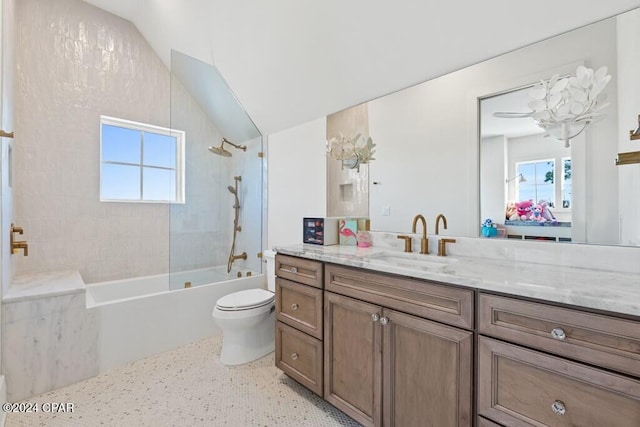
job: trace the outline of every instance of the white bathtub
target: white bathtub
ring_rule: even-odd
[[[96,311],[99,326],[98,339],[99,371],[104,372],[113,368],[144,357],[165,351],[221,332],[214,322],[211,315],[216,302],[221,296],[241,290],[253,288],[266,288],[266,280],[264,275],[255,273],[248,278],[244,269],[242,278],[237,278],[236,273],[226,274],[226,266],[184,272],[151,276],[91,284],[86,286],[87,309]],[[191,282],[191,288],[184,288],[184,282]]]

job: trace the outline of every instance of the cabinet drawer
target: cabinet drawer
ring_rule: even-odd
[[[473,330],[474,320],[473,308],[474,298],[474,291],[447,286],[439,283],[387,275],[370,271],[329,264],[325,264],[325,290],[349,296],[422,317]]]
[[[523,301],[511,298],[480,294],[479,301],[479,333],[485,334],[596,365],[635,375],[640,377],[640,322],[622,319],[570,309]]]
[[[322,396],[323,382],[322,368],[323,364],[322,356],[323,350],[321,341],[278,321],[276,324],[276,336],[275,363],[277,367],[315,393]]]
[[[548,425],[553,426],[596,426],[637,427],[640,422],[640,381],[535,351],[483,337],[478,338],[478,414],[508,426]]]
[[[494,423],[494,422],[482,417],[477,417],[477,427],[503,427],[498,424]]]
[[[322,323],[323,305],[322,290],[290,281],[282,278],[276,278],[276,315],[277,319],[317,338],[322,339]]]
[[[276,276],[280,277],[301,283],[318,288],[322,288],[323,284],[323,268],[321,262],[279,254],[276,254],[275,272]]]

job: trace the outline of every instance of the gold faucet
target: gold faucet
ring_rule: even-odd
[[[447,229],[447,222],[446,218],[443,214],[439,214],[436,218],[435,230],[435,234],[438,235],[439,233],[439,225],[441,219],[443,221],[443,225],[445,230]]]
[[[421,241],[421,247],[420,254],[428,254],[428,246],[427,231],[427,227],[426,220],[423,215],[419,214],[413,218],[412,227],[412,233],[416,233],[416,229],[417,221],[420,220],[422,224],[423,228],[422,236]]]
[[[17,254],[19,251],[19,249],[23,249],[23,255],[28,257],[28,245],[27,241],[18,241],[14,239],[14,233],[23,234],[23,230],[22,227],[17,227],[12,223],[10,227],[10,245],[12,254]]]
[[[412,238],[409,236],[404,235],[400,235],[396,237],[399,239],[404,239],[405,243],[404,252],[412,252]]]
[[[443,238],[438,241],[438,256],[447,256],[446,249],[446,243],[454,243],[457,241],[454,239]]]

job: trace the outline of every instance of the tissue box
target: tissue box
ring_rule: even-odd
[[[338,243],[338,218],[309,218],[305,217],[303,220],[303,243],[308,243],[320,245],[334,245]]]
[[[339,241],[340,245],[355,246],[357,245],[357,239],[356,237],[358,229],[358,219],[341,219],[339,224]]]

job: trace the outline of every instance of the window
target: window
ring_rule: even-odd
[[[554,174],[555,160],[536,160],[536,161],[516,163],[516,175],[522,174],[524,178],[524,182],[517,182],[517,187],[516,191],[518,200],[532,200],[537,203],[543,200],[546,201],[549,207],[555,207],[555,185]]]
[[[561,207],[566,209],[571,208],[572,187],[571,170],[571,158],[567,157],[562,159],[563,171],[562,182],[561,186],[562,196],[562,203]]]
[[[100,201],[184,203],[184,132],[105,116],[101,116],[101,168]]]

